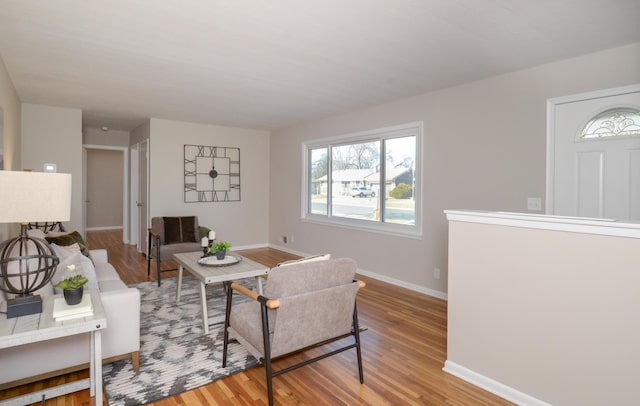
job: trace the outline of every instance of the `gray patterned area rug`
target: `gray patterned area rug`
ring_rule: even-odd
[[[148,282],[132,285],[141,291],[141,344],[139,373],[134,373],[130,360],[119,361],[104,365],[103,369],[104,387],[109,405],[135,405],[146,404],[196,388],[224,377],[257,365],[258,361],[246,352],[244,348],[235,341],[230,341],[227,363],[227,368],[222,368],[223,326],[225,306],[225,295],[221,284],[207,287],[208,308],[210,325],[208,335],[203,335],[199,290],[199,285],[196,279],[187,275],[183,280],[182,294],[180,304],[175,304],[176,278],[162,280],[162,286],[158,287],[156,282]]]

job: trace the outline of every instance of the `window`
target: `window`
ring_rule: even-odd
[[[419,184],[422,123],[411,123],[403,125],[314,141],[304,145],[305,161],[305,193],[303,205],[303,216],[305,220],[412,236],[419,236],[421,232],[420,221],[420,197]]]
[[[640,135],[640,113],[637,109],[621,108],[611,109],[599,114],[589,121],[580,134],[580,139],[589,139],[611,137],[617,137],[635,135]]]

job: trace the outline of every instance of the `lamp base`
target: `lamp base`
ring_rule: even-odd
[[[38,295],[30,295],[32,296],[15,297],[17,298],[7,300],[7,319],[12,318],[29,315],[33,314],[42,313],[42,298]]]

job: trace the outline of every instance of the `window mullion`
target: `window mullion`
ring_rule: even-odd
[[[333,145],[328,145],[327,148],[327,209],[327,218],[331,218],[333,210]]]
[[[379,159],[380,165],[380,190],[378,198],[379,200],[379,217],[378,221],[381,223],[385,223],[386,209],[386,201],[385,197],[387,192],[386,191],[387,186],[386,183],[386,143],[384,139],[380,139],[380,153],[381,155]]]

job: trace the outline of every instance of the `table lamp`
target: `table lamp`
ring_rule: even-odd
[[[7,319],[42,312],[42,300],[40,296],[32,294],[47,284],[54,275],[59,259],[45,239],[27,236],[27,226],[29,222],[69,221],[70,217],[71,199],[71,174],[9,171],[0,171],[0,188],[2,195],[0,202],[0,223],[22,223],[20,236],[4,241],[0,246],[0,289],[16,297],[7,299]]]

